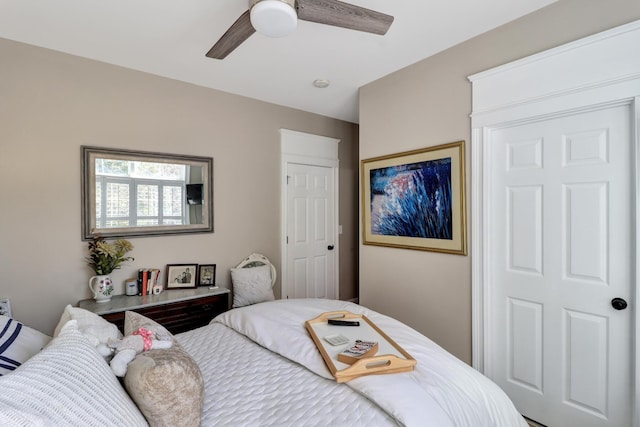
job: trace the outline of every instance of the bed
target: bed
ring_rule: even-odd
[[[289,299],[272,301],[231,310],[217,317],[209,326],[177,335],[179,342],[194,358],[201,369],[206,384],[216,384],[205,389],[202,424],[208,426],[292,425],[301,426],[333,425],[374,426],[400,425],[415,426],[497,426],[514,427],[527,425],[503,392],[492,382],[416,331],[391,318],[350,302],[318,299]],[[324,312],[343,310],[365,315],[418,361],[414,371],[396,374],[363,376],[342,384],[336,383],[304,327],[304,322]]]
[[[299,299],[270,301],[233,309],[216,317],[210,325],[174,336],[176,350],[185,354],[157,357],[169,350],[155,350],[139,355],[130,366],[123,387],[86,334],[89,329],[81,309],[73,308],[75,315],[61,322],[57,336],[41,351],[13,372],[0,377],[0,426],[35,425],[132,426],[144,425],[261,426],[429,426],[440,427],[483,426],[526,427],[526,423],[503,392],[492,382],[414,330],[389,317],[349,302],[319,299]],[[363,376],[341,384],[335,381],[305,328],[304,322],[324,312],[342,310],[365,315],[418,361],[412,372]],[[192,366],[188,369],[163,371],[160,379],[168,383],[161,387],[151,381],[159,391],[153,403],[145,408],[128,386],[142,384],[140,377],[128,378],[139,358],[145,367],[154,351],[155,365],[163,358],[174,366],[188,359]],[[192,374],[198,376],[194,389],[180,389]]]

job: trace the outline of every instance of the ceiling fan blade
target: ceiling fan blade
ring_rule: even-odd
[[[207,57],[215,59],[223,59],[245,41],[248,37],[252,35],[255,31],[250,21],[250,10],[246,10],[232,25],[215,44],[206,55]]]
[[[361,7],[335,0],[297,0],[298,19],[334,26],[377,34],[385,35],[395,17]]]

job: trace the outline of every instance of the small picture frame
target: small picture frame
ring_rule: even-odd
[[[216,264],[202,264],[198,266],[198,286],[216,286]]]
[[[166,279],[167,277],[166,289],[189,288],[195,288],[197,283],[196,279],[198,264],[169,264],[167,267]]]

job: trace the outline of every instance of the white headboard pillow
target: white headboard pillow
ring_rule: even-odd
[[[272,289],[275,284],[277,275],[275,267],[266,256],[258,253],[253,253],[240,262],[236,267],[231,269],[231,274],[233,289],[233,302],[232,307],[235,308],[272,300],[276,299]]]
[[[231,275],[233,286],[233,308],[245,306],[267,301],[271,301],[275,299],[272,288],[271,269],[269,265],[262,265],[260,266],[245,268],[231,268]]]

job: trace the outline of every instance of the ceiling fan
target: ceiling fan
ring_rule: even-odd
[[[289,34],[296,28],[298,19],[313,22],[382,35],[386,33],[394,19],[392,16],[336,0],[249,0],[249,9],[240,16],[207,53],[207,57],[217,59],[223,59],[234,50],[256,31],[271,37],[281,37]]]

